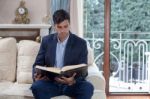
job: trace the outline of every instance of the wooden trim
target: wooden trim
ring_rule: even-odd
[[[109,68],[110,58],[110,41],[109,43],[110,35],[110,13],[111,9],[110,11],[111,7],[111,4],[110,6],[111,1],[109,0],[105,0],[105,3],[104,8],[105,6],[104,10],[105,8],[104,15],[104,66],[103,64],[104,75],[106,82],[106,93],[108,96],[109,92],[109,79],[110,71],[109,73],[110,67]]]
[[[110,32],[111,28],[110,26],[111,22],[110,24],[111,20],[110,22],[111,18],[111,13],[110,15],[111,11],[111,0],[105,0],[105,10],[104,15],[105,13],[104,20],[104,63],[103,67],[104,75],[106,82],[106,92],[107,96],[136,96],[134,95],[139,96],[149,96],[149,93],[140,93],[142,92],[136,93],[133,92],[129,93],[125,92],[119,93],[110,93],[109,90],[109,85],[110,69]],[[119,97],[118,99],[120,99]]]

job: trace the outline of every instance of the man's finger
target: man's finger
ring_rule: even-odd
[[[67,82],[63,79],[55,77],[57,78],[54,79],[58,82],[62,83],[66,83]]]
[[[76,73],[74,73],[72,77],[74,78],[76,75]]]

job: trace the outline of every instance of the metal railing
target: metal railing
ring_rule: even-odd
[[[110,84],[111,85],[115,87],[114,80],[115,78],[115,83],[117,82],[117,87],[121,89],[123,92],[126,91],[135,91],[134,89],[139,89],[138,92],[144,92],[150,89],[144,89],[145,84],[146,85],[150,85],[147,83],[150,83],[148,78],[149,78],[148,72],[150,72],[148,70],[150,67],[148,67],[147,55],[146,57],[145,52],[149,52],[150,50],[150,33],[146,32],[122,32],[118,31],[116,32],[111,32],[110,43],[110,71],[111,75]],[[91,38],[86,38],[86,39],[90,44],[90,46],[94,49],[95,61],[100,70],[101,68],[102,70],[103,59],[104,49],[103,51],[104,45],[104,38],[96,38],[94,34],[93,33]],[[127,90],[122,90],[121,88],[125,85],[123,84],[128,84],[128,85],[125,89]],[[115,88],[115,90],[110,88],[110,89],[112,92],[119,91],[119,90]],[[132,87],[136,85],[136,88],[134,88]],[[119,83],[120,86],[118,86]]]

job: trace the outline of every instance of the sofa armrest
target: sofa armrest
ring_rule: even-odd
[[[96,91],[97,90],[101,90],[105,91],[105,84],[106,86],[105,80],[103,74],[103,73],[104,72],[100,71],[99,70],[95,63],[93,63],[91,67],[90,65],[88,68],[88,75],[86,79],[87,79],[87,81],[91,82],[93,85]]]

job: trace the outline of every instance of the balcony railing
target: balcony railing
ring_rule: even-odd
[[[150,66],[148,62],[148,57],[145,53],[150,51],[150,33],[146,32],[122,32],[118,31],[116,32],[111,32],[110,43],[110,74],[111,72],[110,81],[110,92],[149,92],[149,85],[150,81],[149,78],[150,74],[149,67]],[[86,39],[90,44],[90,46],[94,49],[95,61],[100,70],[102,69],[103,59],[104,49],[103,51],[104,45],[104,38],[96,38],[94,34],[92,34],[92,37]]]

